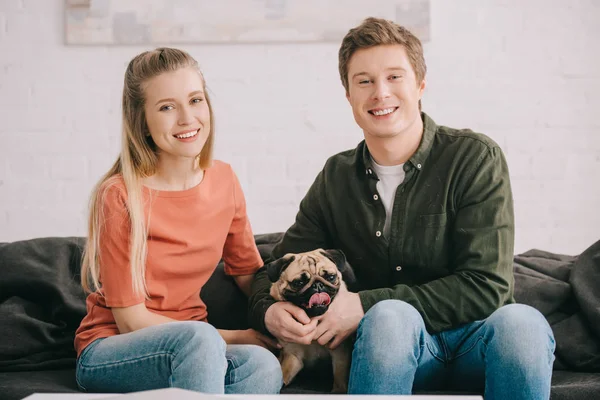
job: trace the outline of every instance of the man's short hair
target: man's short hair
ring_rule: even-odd
[[[404,47],[416,76],[417,85],[423,80],[426,74],[426,68],[421,41],[406,28],[395,23],[384,19],[369,17],[358,26],[349,30],[342,42],[339,52],[339,70],[341,81],[347,93],[349,92],[348,69],[348,65],[352,56],[357,50],[382,45],[393,45],[398,44]]]

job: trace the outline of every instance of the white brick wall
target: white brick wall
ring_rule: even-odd
[[[508,158],[514,191],[517,227],[516,252],[536,248],[575,254],[600,238],[600,118],[600,56],[597,51],[600,37],[600,1],[529,0],[431,0],[431,42],[424,44],[429,72],[424,108],[439,124],[468,128],[488,134],[502,146]],[[0,13],[0,242],[43,236],[84,235],[88,198],[91,187],[115,160],[119,146],[121,84],[126,63],[143,47],[79,47],[63,45],[64,0],[1,0]],[[250,216],[256,233],[285,230],[293,221],[298,203],[329,155],[356,145],[363,135],[355,124],[337,74],[337,44],[211,45],[183,46],[201,62],[212,95],[217,119],[217,157],[233,164],[245,190]]]

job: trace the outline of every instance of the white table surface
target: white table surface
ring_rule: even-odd
[[[275,400],[299,400],[303,399],[312,400],[425,400],[483,400],[482,396],[448,395],[376,395],[341,395],[319,394],[314,395],[298,394],[262,395],[216,395],[204,394],[176,388],[169,388],[126,394],[98,394],[76,393],[54,393],[48,394],[36,393],[27,397],[22,400],[86,400],[90,399],[101,400],[159,400],[166,399],[189,400],[222,400],[226,399],[247,400],[260,400],[264,399]]]

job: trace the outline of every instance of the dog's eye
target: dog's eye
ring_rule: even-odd
[[[294,289],[299,289],[303,287],[305,283],[303,279],[297,279],[290,282],[290,286]]]
[[[334,283],[337,278],[337,274],[332,273],[328,273],[325,275],[325,279],[328,281]]]

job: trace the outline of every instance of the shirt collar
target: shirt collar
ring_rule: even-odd
[[[421,111],[421,117],[423,121],[423,134],[419,146],[417,150],[405,165],[405,171],[408,164],[412,165],[416,169],[421,170],[425,165],[430,152],[437,129],[436,123],[425,113]],[[365,141],[363,140],[359,146],[362,146],[362,160],[365,167],[365,174],[375,179],[378,179],[373,168],[373,164],[371,160],[371,156]]]

